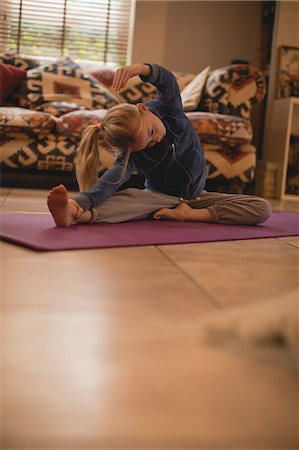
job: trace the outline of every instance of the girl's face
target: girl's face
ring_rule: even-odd
[[[135,143],[131,146],[130,150],[133,152],[137,152],[147,148],[151,148],[162,140],[166,134],[166,129],[163,123],[160,118],[153,114],[145,104],[138,104],[136,105],[141,115],[142,121],[142,125],[137,139]]]

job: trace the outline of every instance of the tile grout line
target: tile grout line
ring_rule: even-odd
[[[195,279],[186,271],[170,258],[160,247],[161,246],[155,246],[160,253],[165,257],[166,257],[169,262],[180,271],[183,275],[187,277],[191,283],[205,295],[218,309],[223,309],[224,307],[223,306],[216,296],[215,296],[207,289],[200,283]]]
[[[299,247],[296,245],[289,242],[287,242],[282,239],[278,237],[279,238],[275,238],[278,240],[283,243],[293,247],[297,249],[299,249]]]
[[[1,209],[3,205],[4,207],[4,204],[12,190],[12,188],[10,188],[7,193],[4,197],[2,201],[1,202],[0,207]]]

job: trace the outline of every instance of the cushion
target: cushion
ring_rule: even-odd
[[[42,111],[47,112],[57,117],[68,113],[73,111],[80,110],[86,110],[85,106],[80,105],[74,102],[70,103],[66,102],[46,102],[39,107],[39,110]]]
[[[41,109],[42,105],[47,102],[63,102],[76,103],[88,109],[101,108],[110,108],[118,103],[115,97],[102,85],[91,76],[84,72],[80,66],[68,58],[63,58],[51,64],[44,65],[27,71],[27,78],[22,84],[20,91],[22,101],[21,105],[27,107],[34,109]]]
[[[34,68],[40,65],[40,61],[34,59],[23,57],[17,54],[11,53],[6,53],[2,55],[0,55],[0,63],[13,65],[21,69],[26,71],[30,69]]]
[[[12,94],[15,89],[26,76],[26,72],[23,70],[8,64],[0,63],[0,102],[4,101],[10,94]]]
[[[195,78],[195,74],[182,72],[173,72],[174,75],[178,84],[180,92],[182,92],[185,87]]]
[[[181,93],[182,102],[184,111],[191,111],[195,110],[199,103],[205,86],[206,81],[209,75],[211,69],[208,65],[204,70],[199,73],[190,83],[188,83]]]
[[[52,115],[45,113],[34,111],[28,109],[16,107],[0,107],[0,130],[7,132],[22,132],[25,130],[29,130],[35,133],[44,132],[49,132],[55,127],[56,123],[56,119]]]
[[[4,136],[0,143],[0,160],[3,167],[14,169],[21,169],[22,172],[28,170],[31,174],[33,170],[43,170],[69,172],[74,170],[74,159],[77,143],[69,138],[50,133],[44,134],[33,134],[28,131],[18,134],[9,134]]]
[[[256,151],[254,146],[248,145],[237,147],[226,145],[219,145],[203,144],[203,148],[209,171],[208,179],[218,181],[218,182],[228,180],[233,181],[237,184],[244,185],[252,181],[253,181],[255,175],[256,159]]]
[[[150,83],[142,81],[139,76],[135,76],[130,78],[124,87],[120,91],[116,93],[112,90],[113,95],[117,96],[118,101],[122,103],[129,103],[133,104],[142,103],[148,101],[157,97],[156,89],[157,88]]]
[[[144,102],[156,98],[157,95],[155,87],[149,83],[143,81],[137,76],[132,78],[127,82],[126,86],[117,93],[111,89],[114,75],[116,69],[105,66],[94,69],[88,69],[89,73],[108,88],[110,88],[112,93],[121,103],[126,102],[135,104]],[[184,88],[195,76],[194,74],[179,72],[174,72],[178,84],[181,92]]]
[[[186,114],[197,133],[202,143],[217,144],[227,143],[234,146],[249,144],[251,143],[253,134],[252,127],[250,121],[237,116],[233,116],[201,112],[191,112]]]
[[[143,81],[139,76],[135,76],[128,80],[126,86],[117,93],[112,91],[113,95],[117,96],[119,102],[125,102],[134,104],[141,103],[157,98],[157,91],[155,86],[148,82]],[[194,78],[194,74],[178,73],[174,73],[180,89],[181,90]]]
[[[104,66],[93,70],[89,73],[100,82],[110,89],[112,95],[116,97],[120,103],[130,103],[135,104],[145,102],[157,97],[156,88],[152,84],[142,81],[139,76],[135,76],[128,80],[124,88],[117,92],[114,91],[111,86],[112,86],[114,76],[116,69]]]
[[[60,135],[81,137],[82,134],[88,125],[100,123],[101,119],[105,116],[107,110],[103,110],[99,110],[87,111],[89,110],[81,111],[77,111],[71,112],[60,117],[57,121],[57,131]]]
[[[94,69],[93,68],[90,72],[88,69],[88,73],[89,73],[106,87],[110,88],[112,84],[115,72],[115,69],[113,69],[109,67],[104,66]]]
[[[229,114],[246,118],[249,118],[252,105],[261,101],[265,95],[266,87],[266,83],[264,77],[258,69],[252,66],[244,64],[237,64],[215,70],[210,76],[207,81],[205,91],[199,106],[199,110],[217,113]]]

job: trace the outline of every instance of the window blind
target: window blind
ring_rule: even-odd
[[[93,60],[106,63],[126,64],[130,24],[131,0],[2,0],[0,8],[2,19],[0,25],[0,44],[3,51],[10,51],[29,56],[42,56],[46,57],[69,56],[81,60]]]

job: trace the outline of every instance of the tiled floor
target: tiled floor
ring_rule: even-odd
[[[218,311],[229,311],[236,307],[244,307],[244,316],[249,305],[258,305],[278,299],[295,299],[298,294],[298,237],[194,244],[61,252],[35,252],[0,241],[2,314],[1,325],[4,352],[1,359],[2,393],[2,449],[68,450],[107,449],[179,449],[218,450],[269,449],[298,450],[297,429],[298,420],[296,375],[284,350],[218,347],[209,345],[202,340],[200,332],[203,320]],[[0,193],[1,214],[15,212],[46,212],[45,191],[2,189]],[[298,211],[298,203],[272,202],[275,209]]]

